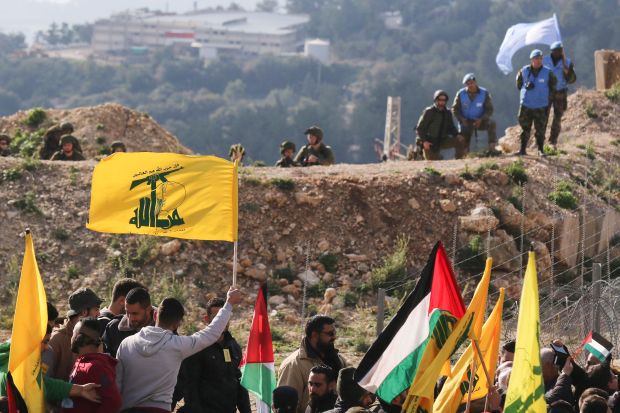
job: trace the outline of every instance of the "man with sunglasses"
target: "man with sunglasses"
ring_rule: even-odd
[[[316,315],[307,322],[305,330],[305,336],[302,340],[300,347],[286,358],[282,363],[279,370],[278,386],[290,386],[297,390],[299,397],[297,413],[304,413],[309,401],[309,394],[307,382],[312,368],[318,365],[326,365],[336,372],[347,366],[345,359],[340,355],[334,345],[336,337],[335,319],[324,315]]]
[[[416,129],[417,136],[416,141],[416,146],[421,147],[425,160],[441,160],[442,158],[440,151],[445,148],[462,146],[465,142],[464,136],[460,135],[454,121],[451,111],[447,109],[448,94],[442,90],[436,90],[433,97],[434,104],[426,108],[420,117]],[[457,155],[462,156],[462,150]]]

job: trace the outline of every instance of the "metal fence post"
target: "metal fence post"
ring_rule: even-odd
[[[594,263],[592,269],[592,290],[593,310],[592,314],[593,320],[593,331],[600,332],[600,307],[599,303],[601,299],[601,285],[602,265],[599,263]]]
[[[385,308],[385,294],[386,292],[384,288],[379,288],[377,298],[377,307],[376,330],[377,337],[382,331],[384,326]]]

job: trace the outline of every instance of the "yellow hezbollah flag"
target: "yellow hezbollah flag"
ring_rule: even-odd
[[[539,300],[535,253],[530,252],[522,290],[519,312],[516,341],[516,347],[511,375],[506,396],[504,412],[508,413],[521,412],[542,413],[546,412],[546,404],[544,398],[544,388],[540,358],[539,335],[540,331],[539,318]]]
[[[471,368],[475,356],[477,369],[473,379],[474,387],[472,391],[471,399],[476,400],[486,397],[489,385],[483,368],[471,343],[459,359],[453,369],[453,374],[445,383],[433,406],[434,413],[455,413],[461,403],[466,402],[469,388]],[[502,317],[504,298],[504,289],[501,287],[499,297],[495,306],[483,327],[479,343],[480,350],[483,355],[485,364],[491,378],[495,376],[502,323]]]
[[[119,152],[102,160],[93,171],[89,220],[86,227],[95,231],[113,233],[135,233],[191,239],[237,241],[238,208],[237,167],[234,163],[212,156],[193,156],[168,153],[125,153]]]
[[[435,329],[425,350],[419,365],[419,370],[415,377],[407,395],[403,410],[408,413],[414,413],[420,411],[432,411],[434,400],[434,390],[436,381],[444,369],[444,364],[458,348],[468,336],[479,336],[480,333],[473,332],[479,319],[484,318],[491,272],[492,260],[488,257],[485,271],[475,291],[472,299],[463,317],[455,323],[453,330],[442,332],[449,335],[446,339],[437,333],[439,329]]]
[[[27,231],[25,240],[26,244],[14,315],[8,369],[12,376],[15,385],[24,399],[29,413],[44,413],[44,396],[41,365],[41,343],[45,335],[47,326],[47,311],[46,296],[41,279],[35,256],[31,233]]]

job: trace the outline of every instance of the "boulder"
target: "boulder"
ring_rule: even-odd
[[[507,174],[502,171],[498,170],[493,170],[489,169],[484,172],[482,179],[484,180],[484,182],[490,185],[500,186],[504,186],[508,184],[510,180]]]
[[[244,273],[249,277],[260,282],[264,282],[267,278],[267,274],[266,270],[262,269],[260,269],[257,267],[252,267],[245,269]]]
[[[359,254],[344,254],[344,256],[348,258],[350,262],[358,262],[367,261],[368,259],[367,255]]]
[[[297,203],[297,204],[302,205],[318,206],[322,201],[324,196],[320,195],[311,195],[307,193],[303,192],[296,192],[294,196]]]
[[[461,179],[458,175],[450,173],[445,175],[444,176],[444,181],[449,185],[458,185],[461,183]]]
[[[420,205],[418,201],[414,198],[410,198],[408,201],[409,206],[413,209],[416,210],[418,210],[420,207]]]
[[[547,247],[544,242],[536,241],[532,242],[536,256],[536,266],[537,272],[541,279],[548,279],[551,273],[551,267],[552,263],[551,256]]]
[[[493,260],[493,265],[496,269],[510,272],[519,270],[520,266],[519,251],[516,241],[508,234],[502,230],[497,230],[495,235],[490,237],[489,242],[489,248],[490,254]],[[484,239],[486,243],[486,236]]]
[[[329,249],[330,245],[329,241],[325,240],[321,240],[318,244],[318,248],[321,252],[325,252]]]
[[[463,216],[459,217],[459,227],[466,231],[481,233],[491,230],[497,227],[499,221],[495,216],[492,210],[485,206],[479,206],[472,210],[469,216]]]
[[[174,255],[178,253],[182,245],[180,240],[176,239],[173,240],[168,242],[161,245],[160,249],[160,253],[165,256],[170,256]]]
[[[314,286],[319,284],[320,280],[320,278],[313,271],[309,270],[305,271],[297,274],[297,278],[302,282],[306,282],[308,286]]]
[[[282,191],[270,190],[265,193],[264,198],[269,204],[278,207],[283,207],[288,202],[288,198]]]
[[[284,294],[290,295],[297,299],[298,298],[299,298],[301,292],[299,288],[293,284],[289,284],[289,285],[282,287],[281,290]]]
[[[272,295],[274,296],[270,296],[268,300],[269,305],[274,306],[278,306],[285,303],[286,301],[285,297],[284,297],[280,295]]]
[[[441,209],[445,212],[455,212],[457,208],[453,201],[448,199],[443,199],[439,201],[440,203]]]

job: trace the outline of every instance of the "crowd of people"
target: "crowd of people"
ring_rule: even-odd
[[[183,305],[175,298],[165,298],[157,307],[153,306],[147,287],[133,279],[127,278],[115,282],[109,304],[101,309],[102,300],[90,288],[79,288],[68,297],[69,309],[61,325],[55,306],[48,302],[48,328],[41,347],[44,394],[49,412],[78,413],[168,413],[176,411],[183,413],[251,413],[249,393],[241,384],[242,349],[228,329],[233,307],[242,300],[241,291],[231,287],[226,298],[214,298],[207,302],[205,319],[207,327],[189,336],[177,335],[185,314]],[[341,355],[335,345],[337,336],[336,320],[326,315],[315,315],[308,320],[299,348],[286,357],[278,368],[277,386],[273,392],[272,409],[274,413],[401,413],[409,383],[402,383],[403,392],[391,400],[381,400],[358,384],[354,378],[356,369]],[[542,376],[548,413],[620,413],[620,392],[618,386],[618,371],[611,365],[611,357],[601,360],[592,352],[583,367],[569,356],[560,359],[553,347],[543,347],[540,354]],[[486,397],[471,400],[469,412],[502,412],[505,394],[509,384],[516,343],[510,340],[502,346],[496,369],[495,380]],[[0,345],[0,412],[6,412],[7,368],[10,351],[10,340]],[[440,392],[446,377],[439,377],[436,386],[436,395]],[[564,347],[560,341],[554,341],[554,347]]]

